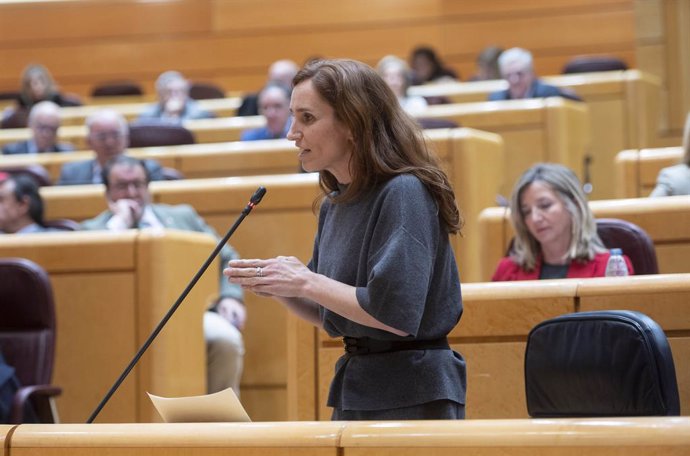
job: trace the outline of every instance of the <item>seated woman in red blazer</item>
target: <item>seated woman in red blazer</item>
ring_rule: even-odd
[[[589,207],[580,182],[575,174],[565,166],[548,163],[541,163],[533,166],[523,174],[514,188],[511,198],[511,220],[516,234],[511,254],[501,260],[492,278],[493,281],[501,281],[597,277],[604,276],[607,263],[610,255],[597,234],[595,219]],[[624,256],[630,275],[634,273],[628,257]]]

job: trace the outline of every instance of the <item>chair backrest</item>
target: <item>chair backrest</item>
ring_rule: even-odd
[[[26,128],[28,124],[28,119],[29,109],[16,107],[11,109],[3,115],[2,119],[0,122],[0,128],[5,129],[22,128]]]
[[[50,220],[44,220],[44,227],[52,228],[64,231],[81,231],[81,225],[77,222],[73,220],[69,219],[54,219]]]
[[[126,96],[141,95],[144,93],[142,88],[138,83],[131,81],[109,81],[98,84],[94,86],[91,92],[91,97],[121,96]]]
[[[44,166],[37,164],[31,164],[23,166],[12,166],[8,167],[0,166],[1,171],[14,175],[25,175],[30,177],[35,181],[38,186],[48,186],[52,185],[52,180],[48,171]]]
[[[608,56],[577,56],[567,62],[562,71],[563,74],[606,71],[627,70],[628,68],[627,64],[622,60],[616,57]]]
[[[430,129],[453,128],[458,128],[459,124],[456,122],[451,120],[438,118],[417,118],[418,125],[419,123],[423,129]]]
[[[624,254],[629,257],[634,269],[635,275],[654,274],[658,274],[659,271],[655,249],[653,242],[647,233],[640,227],[630,222],[619,219],[602,218],[597,220],[597,231],[602,241],[607,248],[621,248]]]
[[[191,144],[195,144],[195,138],[192,132],[181,125],[173,123],[156,120],[139,120],[130,124],[129,131],[130,147],[136,148],[141,147],[163,146]]]
[[[197,100],[206,99],[210,99],[225,98],[226,96],[224,91],[220,87],[216,85],[211,83],[199,82],[191,82],[190,87],[189,94],[190,98]]]
[[[20,95],[20,91],[15,91],[9,90],[11,91],[0,91],[0,100],[15,100],[19,99]]]
[[[0,258],[0,348],[8,364],[15,368],[17,377],[23,385],[49,384],[52,376],[55,348],[55,308],[52,288],[47,274],[43,268],[30,260],[18,258]]]
[[[672,353],[664,332],[655,321],[642,313],[622,310],[612,310],[567,314],[543,322],[534,327],[528,335],[524,367],[528,415],[534,418],[548,417],[647,416],[676,416],[680,414],[680,402]]]

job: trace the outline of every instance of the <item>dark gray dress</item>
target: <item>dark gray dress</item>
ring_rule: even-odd
[[[359,304],[377,320],[411,335],[403,338],[385,331],[360,325],[324,308],[319,309],[324,328],[331,336],[367,337],[384,340],[433,340],[447,335],[458,322],[462,312],[459,275],[448,235],[441,226],[437,206],[425,186],[413,175],[401,175],[391,179],[366,197],[351,203],[334,204],[327,200],[321,207],[318,230],[310,269],[338,281],[357,287],[356,294]],[[327,404],[339,410],[374,410],[399,409],[437,401],[449,401],[464,406],[466,380],[465,363],[461,355],[446,349],[410,350],[355,356],[343,356],[338,361]],[[415,419],[406,412],[398,419]]]

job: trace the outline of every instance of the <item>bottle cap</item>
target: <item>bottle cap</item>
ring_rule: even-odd
[[[622,255],[622,249],[618,248],[613,248],[611,249],[610,250],[610,254],[613,255]]]

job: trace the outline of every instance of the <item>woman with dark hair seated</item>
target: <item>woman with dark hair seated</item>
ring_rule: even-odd
[[[433,49],[427,46],[419,46],[413,50],[410,59],[410,66],[413,72],[413,84],[417,85],[429,83],[446,82],[453,82],[459,80],[459,75],[451,69],[446,67]]]
[[[569,168],[559,164],[541,163],[535,165],[525,172],[518,181],[511,196],[511,220],[515,233],[513,248],[510,255],[501,260],[492,278],[493,281],[597,277],[604,276],[610,254],[604,246],[597,233],[596,221],[589,207],[579,179]],[[628,257],[624,256],[629,274],[633,274],[633,267]]]

